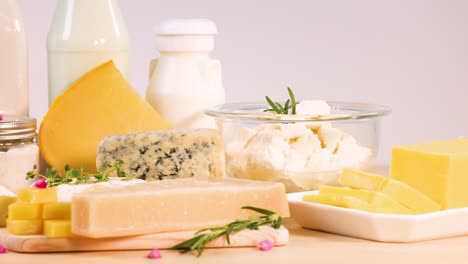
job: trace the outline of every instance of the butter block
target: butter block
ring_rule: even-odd
[[[364,211],[372,211],[371,205],[367,202],[361,199],[351,196],[347,196],[332,194],[324,194],[318,193],[320,194],[305,195],[303,198],[304,201],[323,204],[336,206]]]
[[[320,186],[320,194],[324,194],[340,196],[347,197],[354,197],[365,201],[369,203],[372,212],[380,213],[403,214],[414,214],[414,212],[386,194],[379,192],[367,190],[361,190],[344,188],[329,186]]]
[[[46,188],[42,189],[33,187],[33,188],[20,189],[17,195],[18,201],[28,203],[41,203],[56,202],[57,200],[57,196],[56,189],[54,188]]]
[[[353,169],[344,169],[339,178],[339,183],[348,187],[381,192],[386,195],[397,201],[415,213],[425,213],[440,210],[440,205],[421,192],[405,183],[396,180],[390,179],[380,175],[368,173]]]
[[[43,205],[42,218],[45,220],[70,220],[71,218],[71,203],[69,202],[53,202],[51,203],[47,203]]]
[[[176,231],[195,230],[227,224],[236,219],[243,219],[253,214],[250,210],[241,210],[242,206],[251,206],[263,208],[274,211],[285,217],[289,217],[289,210],[284,185],[280,183],[276,183],[233,179],[223,179],[211,178],[203,179],[186,178],[182,179],[146,182],[125,186],[97,186],[76,194],[72,197],[72,232],[77,235],[95,238],[114,237]]]
[[[42,219],[42,204],[35,204],[18,202],[11,204],[8,208],[8,219],[11,220],[37,220]]]
[[[71,230],[71,224],[70,220],[45,220],[44,223],[44,235],[50,238],[68,238],[73,236]]]
[[[454,140],[442,141],[393,147],[392,151],[391,168],[391,178],[401,181],[419,190],[441,205],[443,209],[466,207],[468,206],[468,139],[459,138]]]
[[[191,177],[223,177],[225,169],[224,166],[224,154],[222,137],[218,131],[211,129],[184,129],[180,130],[171,130],[111,136],[103,139],[99,145],[96,162],[97,167],[102,170],[106,169],[111,165],[118,161],[124,161],[123,170],[129,174],[145,180],[158,180]]]
[[[34,220],[16,220],[8,219],[7,222],[7,230],[10,234],[17,235],[25,235],[42,234],[43,226],[43,221],[38,219]]]
[[[8,209],[9,205],[14,203],[15,201],[16,203],[16,197],[6,196],[0,196],[0,228],[6,226],[6,221],[8,214]]]

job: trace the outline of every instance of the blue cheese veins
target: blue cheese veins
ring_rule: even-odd
[[[109,136],[102,140],[98,148],[97,159],[97,169],[105,169],[118,161],[122,161],[124,164],[123,171],[144,180],[157,180],[192,177],[224,177],[224,157],[223,142],[221,136],[217,131],[210,129],[186,129],[184,130],[171,130],[133,134]]]

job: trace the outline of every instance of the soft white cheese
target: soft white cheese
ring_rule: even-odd
[[[299,115],[318,116],[322,116],[329,115],[331,112],[331,108],[326,101],[320,100],[304,100],[297,104],[296,109],[296,114]]]
[[[239,137],[233,137],[226,146],[227,171],[231,176],[256,180],[278,181],[285,183],[288,191],[308,190],[317,188],[322,184],[336,184],[338,172],[345,167],[362,168],[368,165],[372,159],[371,150],[358,144],[355,138],[328,124],[324,124],[319,127],[311,127],[301,124],[270,124],[260,126],[254,129],[240,129]]]
[[[16,197],[16,195],[8,189],[5,187],[0,185],[0,196],[3,196]]]
[[[114,186],[131,185],[139,183],[144,182],[144,180],[136,179],[134,179],[126,181],[116,179],[107,182],[103,182],[91,184],[77,184],[73,185],[65,184],[58,185],[56,188],[58,201],[63,202],[71,202],[72,198],[73,195],[80,192],[84,191],[89,188],[91,187],[102,186]]]

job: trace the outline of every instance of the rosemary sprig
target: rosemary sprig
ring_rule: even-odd
[[[68,165],[65,166],[65,174],[61,175],[57,172],[55,168],[51,168],[46,171],[45,175],[40,174],[35,172],[34,170],[27,173],[26,180],[33,179],[37,177],[45,179],[48,187],[52,187],[57,186],[61,184],[83,184],[92,183],[105,182],[110,180],[109,175],[115,173],[120,180],[129,180],[135,177],[129,175],[122,170],[123,161],[117,161],[112,165],[103,170],[100,170],[96,173],[89,173],[85,172],[83,167],[79,169],[73,169]]]
[[[196,232],[195,237],[180,243],[171,248],[178,250],[182,253],[189,252],[195,250],[198,252],[198,256],[201,256],[207,244],[220,237],[225,236],[227,243],[230,244],[230,235],[245,229],[258,230],[259,226],[265,225],[269,225],[276,229],[280,228],[282,223],[282,219],[280,215],[274,212],[265,209],[248,206],[244,206],[243,209],[254,211],[262,215],[259,216],[251,216],[247,219],[240,219],[223,226],[211,228],[203,229]]]
[[[290,98],[285,102],[284,107],[281,103],[273,101],[270,97],[266,96],[265,98],[271,108],[264,110],[264,112],[274,112],[277,114],[289,114],[289,110],[291,110],[291,114],[294,115],[296,114],[296,105],[300,102],[296,102],[295,96],[291,88],[289,86],[287,89]]]

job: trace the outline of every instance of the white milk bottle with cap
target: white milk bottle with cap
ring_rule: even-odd
[[[76,81],[89,71],[103,63],[112,60],[123,75],[128,79],[129,71],[129,41],[128,32],[121,13],[118,0],[58,0],[53,20],[48,36],[48,62],[49,84],[49,106],[53,100]]]
[[[156,27],[156,43],[160,55],[158,59],[152,61],[150,68],[150,80],[146,95],[147,100],[165,118],[176,128],[189,128],[214,127],[214,121],[203,113],[205,108],[224,103],[225,97],[221,74],[221,65],[219,61],[211,59],[209,53],[214,49],[214,38],[217,33],[216,25],[212,21],[203,19],[175,19],[165,21]]]
[[[28,57],[27,44],[23,20],[17,0],[0,0],[0,114],[6,115],[25,116],[29,116],[29,101],[28,78]]]

